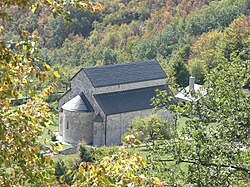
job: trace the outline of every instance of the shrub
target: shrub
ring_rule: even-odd
[[[89,162],[93,162],[93,158],[92,158],[90,150],[92,148],[88,148],[85,144],[86,143],[81,142],[80,144],[79,142],[78,148],[80,155],[79,154],[81,161]]]
[[[160,139],[158,138],[165,139],[171,139],[171,125],[157,114],[151,114],[151,115],[141,118],[135,118],[131,123],[131,127],[130,132],[124,134],[133,134],[136,138],[141,140],[143,139],[147,140]]]
[[[60,178],[63,177],[64,179],[64,184],[65,182],[69,185],[73,184],[72,183],[72,177],[68,175],[67,176],[68,169],[63,160],[60,159],[57,163],[56,161],[55,168],[55,175],[57,179],[57,180],[60,184]]]
[[[51,136],[51,141],[57,141],[56,133],[55,135],[54,132]]]

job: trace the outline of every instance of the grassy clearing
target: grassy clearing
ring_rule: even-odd
[[[55,155],[51,157],[54,162],[55,163],[59,161],[60,160],[64,161],[66,164],[66,165],[71,166],[69,165],[73,162],[74,163],[78,158],[79,160],[79,153],[75,153],[77,154],[62,155]]]
[[[137,147],[131,148],[127,148],[126,150],[130,153],[132,154],[139,153],[140,155],[143,159],[147,159],[148,155],[149,157],[150,152],[149,152],[150,150],[147,146],[146,144],[143,144]]]
[[[40,136],[39,140],[43,145],[44,143],[45,138],[48,142],[51,141],[51,135],[58,130],[58,126],[56,125],[52,125],[50,126],[45,128],[43,133],[41,137]],[[48,143],[45,144],[48,145]]]

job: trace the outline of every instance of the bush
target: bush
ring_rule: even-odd
[[[52,142],[57,141],[56,133],[55,135],[54,132],[51,136],[51,141],[54,141]]]
[[[93,162],[93,158],[92,158],[90,150],[92,148],[88,148],[85,144],[86,143],[81,142],[80,144],[79,142],[78,148],[80,155],[79,154],[81,161],[89,162]]]
[[[111,147],[95,147],[89,148],[90,152],[91,155],[93,160],[96,161],[98,161],[102,159],[103,157],[108,156],[114,155],[116,152],[117,154],[117,152],[119,148],[118,146],[113,146]]]
[[[157,114],[152,114],[148,116],[141,118],[135,118],[131,123],[131,127],[130,132],[125,133],[125,135],[132,134],[138,139],[143,140],[143,139],[147,140],[162,139],[171,139],[171,125]]]
[[[60,179],[63,175],[64,181],[65,182],[69,185],[73,184],[72,183],[72,177],[68,175],[67,174],[68,169],[64,162],[60,159],[57,163],[56,161],[55,168],[55,175],[57,179],[57,180],[60,184]]]

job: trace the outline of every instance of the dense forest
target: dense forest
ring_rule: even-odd
[[[249,110],[250,102],[249,86],[250,80],[250,0],[134,0],[94,1],[62,0],[57,1],[45,0],[2,0],[0,6],[0,186],[144,186],[225,186],[248,187],[250,183],[250,114]],[[64,92],[69,89],[69,80],[80,68],[143,60],[147,59],[157,59],[168,75],[168,83],[173,92],[181,86],[187,86],[189,75],[196,76],[196,83],[202,84],[207,96],[198,101],[175,104],[171,104],[172,97],[164,92],[157,92],[157,97],[152,100],[156,107],[162,107],[172,112],[176,125],[170,124],[155,116],[151,116],[134,122],[135,128],[124,137],[124,147],[114,147],[90,148],[79,144],[80,159],[67,165],[62,161],[54,163],[50,156],[57,152],[55,143],[45,139],[44,142],[39,141],[45,130],[55,124],[51,106],[51,93]],[[142,131],[158,127],[158,138],[147,142],[142,142],[135,137]],[[27,101],[19,106],[13,106],[12,100],[27,96]],[[45,154],[44,144],[50,145],[50,152]],[[147,154],[143,156],[140,147],[142,143]],[[179,122],[185,118],[184,126],[180,127]],[[196,98],[200,95],[191,92]]]
[[[250,2],[247,0],[224,0],[220,1],[214,0],[168,0],[158,1],[154,0],[132,1],[121,0],[111,1],[106,1],[100,0],[100,10],[94,12],[90,10],[85,11],[81,11],[73,7],[67,7],[69,14],[70,21],[65,20],[62,16],[55,17],[50,10],[43,7],[38,7],[35,11],[25,10],[11,9],[13,16],[14,24],[8,25],[8,32],[5,32],[2,37],[13,42],[20,40],[20,35],[24,29],[30,33],[37,32],[39,36],[40,57],[55,70],[59,71],[61,78],[58,82],[60,91],[65,91],[69,86],[69,80],[80,67],[96,66],[149,59],[157,59],[165,69],[170,78],[178,84],[182,86],[187,85],[189,75],[195,76],[197,83],[203,84],[206,73],[219,64],[223,60],[220,58],[229,58],[229,55],[232,50],[238,50],[239,53],[247,48],[247,42],[244,36],[249,34],[249,12]]]

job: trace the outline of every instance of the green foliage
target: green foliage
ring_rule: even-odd
[[[69,80],[75,67],[79,66],[83,67],[155,58],[160,58],[162,66],[171,72],[177,83],[181,85],[186,85],[189,74],[195,75],[200,83],[204,82],[207,93],[206,98],[194,103],[170,107],[176,114],[175,118],[188,115],[194,117],[186,121],[186,127],[180,132],[174,130],[170,140],[155,140],[151,149],[153,150],[147,164],[137,154],[133,156],[123,151],[107,150],[82,148],[82,159],[96,163],[83,163],[74,173],[74,185],[99,186],[209,186],[249,186],[249,140],[249,96],[244,93],[241,87],[249,85],[249,0],[218,0],[176,1],[172,0],[130,1],[119,0],[113,1],[99,1],[103,4],[104,10],[98,14],[90,12],[101,8],[99,4],[82,1],[59,1],[55,3],[49,0],[41,1],[19,0],[15,1],[3,0],[0,4],[0,36],[1,40],[0,45],[0,136],[0,186],[45,186],[54,185],[55,178],[53,164],[49,157],[41,154],[43,150],[37,140],[42,134],[44,128],[51,124],[49,107],[44,101],[54,86],[44,89],[55,80],[45,80],[49,77],[57,77],[58,73],[47,73],[52,68],[40,60],[41,57],[63,75],[61,79],[57,81],[59,89],[63,87],[67,90],[69,85]],[[153,124],[154,130],[146,130],[147,138],[153,138],[155,134],[159,135],[163,122],[141,121]],[[63,163],[58,163],[60,184],[66,184],[68,173]],[[28,102],[18,107],[12,107],[9,99],[28,96]],[[163,97],[157,100],[160,104],[169,103],[168,99]],[[114,156],[102,158],[104,154],[114,154]],[[134,140],[134,136],[129,136],[128,141]],[[90,11],[80,12],[76,8]],[[38,49],[42,49],[40,55]],[[164,183],[159,178],[164,179]]]
[[[149,116],[141,118],[135,118],[131,123],[131,132],[128,133],[130,133],[137,134],[139,137],[139,139],[154,140],[152,139],[170,139],[171,135],[171,125],[159,116],[155,114],[154,114],[149,115]]]
[[[78,170],[74,172],[74,186],[133,186],[164,186],[164,182],[160,181],[158,177],[148,177],[143,174],[138,175],[138,171],[145,165],[145,162],[139,154],[131,155],[124,150],[121,150],[116,154],[110,157],[105,157],[100,160],[97,164],[82,162]]]
[[[157,1],[124,1],[120,0],[114,1],[100,1],[104,8],[99,12],[81,11],[75,7],[65,3],[65,11],[60,8],[55,8],[54,14],[60,14],[65,13],[66,19],[59,17],[53,18],[50,11],[39,4],[33,7],[35,11],[26,10],[22,12],[13,9],[15,24],[6,24],[6,32],[3,34],[5,38],[19,40],[20,30],[27,29],[30,33],[37,30],[40,37],[39,44],[42,49],[41,57],[50,65],[69,70],[76,67],[86,67],[98,65],[113,64],[123,62],[134,61],[157,58],[161,56],[164,67],[169,70],[173,69],[173,75],[177,84],[183,86],[187,85],[188,75],[191,74],[197,78],[197,83],[203,84],[206,73],[219,64],[221,53],[225,53],[227,57],[233,49],[227,48],[223,51],[216,49],[222,45],[227,45],[227,43],[220,43],[223,33],[232,22],[236,18],[249,15],[249,2],[246,0],[230,0],[214,1],[208,0],[204,1],[200,0],[194,1],[175,1],[171,0]],[[68,88],[68,80],[63,76],[59,82]],[[100,5],[96,3],[92,3],[93,9],[99,9]],[[67,71],[61,71],[62,74],[67,74]],[[235,29],[233,32],[239,34]]]
[[[0,44],[0,107],[0,180],[0,186],[46,186],[53,185],[55,181],[53,162],[49,156],[44,154],[44,149],[38,141],[39,136],[41,136],[44,128],[52,124],[51,118],[53,115],[50,111],[49,105],[44,101],[55,85],[37,88],[36,85],[42,86],[51,69],[49,65],[40,60],[39,55],[39,41],[38,36],[39,32],[28,23],[35,23],[37,20],[32,16],[28,16],[30,21],[19,27],[15,27],[15,17],[25,17],[28,10],[34,13],[38,7],[42,6],[46,7],[55,14],[65,15],[64,8],[60,3],[54,4],[51,0],[39,1],[19,0],[15,1],[9,0],[3,0],[0,4],[0,35],[1,39]],[[24,92],[28,98],[26,103],[16,107],[11,107],[11,99],[18,99]],[[14,28],[15,37],[5,37],[5,34],[9,34],[9,28]],[[80,7],[85,7],[88,3],[81,2],[81,5],[72,0],[71,4]],[[54,79],[57,75],[56,73],[51,75]],[[24,14],[19,14],[21,12]],[[33,26],[38,26],[35,24]]]
[[[158,173],[163,170],[172,172],[172,176],[178,176],[174,179],[167,173],[161,176],[168,181],[167,185],[196,186],[249,186],[249,179],[250,163],[249,156],[250,150],[248,145],[250,140],[249,131],[250,131],[249,124],[250,124],[249,111],[250,98],[244,92],[243,87],[249,79],[250,71],[249,69],[250,63],[249,59],[243,60],[237,52],[231,53],[230,61],[226,60],[220,64],[207,75],[204,87],[207,93],[204,98],[196,102],[188,102],[184,105],[173,106],[165,105],[175,111],[176,117],[184,116],[188,115],[193,117],[186,121],[186,125],[181,132],[173,131],[174,138],[169,141],[157,141],[153,144],[151,157],[149,157],[149,173],[153,167],[155,172]],[[173,162],[175,162],[173,171]]]
[[[88,162],[93,162],[93,160],[92,156],[90,152],[90,148],[89,148],[85,145],[83,144],[85,143],[79,143],[78,148],[79,154],[81,161]]]
[[[50,48],[54,48],[61,47],[64,41],[68,34],[67,31],[66,25],[66,21],[61,17],[55,17],[57,18],[51,19],[49,20],[48,25],[49,28],[48,29],[52,32],[49,35],[46,45],[46,47]]]
[[[103,157],[107,156],[111,156],[117,153],[119,149],[117,149],[119,148],[114,146],[110,147],[92,147],[84,145],[84,143],[80,143],[78,146],[79,155],[81,162],[93,162],[101,160]]]
[[[248,14],[249,12],[249,1],[245,0],[233,1],[235,0],[224,0],[222,1],[216,1],[212,3],[209,4],[209,6],[205,6],[200,9],[192,14],[187,18],[187,22],[186,29],[190,34],[197,36],[202,34],[208,32],[213,29],[222,29],[228,26],[234,19],[238,17],[242,14]]]
[[[222,51],[221,51],[220,47],[220,43],[223,39],[224,36],[223,33],[216,30],[209,32],[201,35],[194,41],[190,48],[190,54],[187,64],[188,62],[188,67],[191,74],[196,77],[196,82],[203,85],[204,81],[205,75],[212,69],[216,67],[223,59]]]
[[[51,134],[51,141],[57,141],[57,139],[56,134],[52,133],[54,134]]]
[[[56,162],[55,167],[55,175],[58,182],[60,185],[60,183],[65,185],[68,184],[66,185],[71,185],[72,183],[72,177],[70,175],[70,171],[72,171],[68,169],[64,162],[60,158],[60,160]]]
[[[0,182],[1,186],[27,185],[31,185],[35,184],[40,185],[45,185],[49,183],[53,183],[53,176],[51,179],[51,174],[53,173],[52,162],[49,157],[42,154],[43,149],[37,140],[42,133],[44,128],[52,123],[48,105],[44,100],[51,91],[53,86],[43,90],[42,92],[38,93],[30,87],[28,91],[28,102],[13,109],[10,101],[11,97],[16,99],[21,96],[22,90],[26,89],[31,81],[35,80],[39,82],[44,82],[46,75],[46,70],[50,69],[45,63],[43,67],[39,67],[35,64],[37,63],[36,32],[31,36],[26,36],[27,32],[23,32],[23,41],[19,43],[15,43],[15,51],[3,40],[0,44],[0,71],[5,73],[0,73],[0,103],[1,107],[0,114],[0,134],[1,138],[0,155]]]
[[[174,72],[173,75],[175,77],[176,81],[177,84],[184,87],[188,85],[188,82],[190,74],[187,69],[186,65],[185,65],[189,55],[189,46],[186,45],[179,49],[177,52],[173,53],[173,54],[170,60],[170,64],[172,64],[172,71]],[[192,75],[192,72],[191,73]]]
[[[238,55],[241,60],[249,60],[249,38],[250,30],[249,32],[250,25],[250,21],[249,23],[250,16],[245,16],[234,20],[225,31],[224,35],[224,39],[222,44],[222,50],[224,55],[227,60],[232,61],[232,53],[237,53],[233,55]]]
[[[119,146],[113,146],[111,147],[93,147],[89,148],[89,151],[91,156],[93,160],[94,161],[98,161],[102,159],[103,157],[110,156],[117,154],[117,153],[119,150]]]

